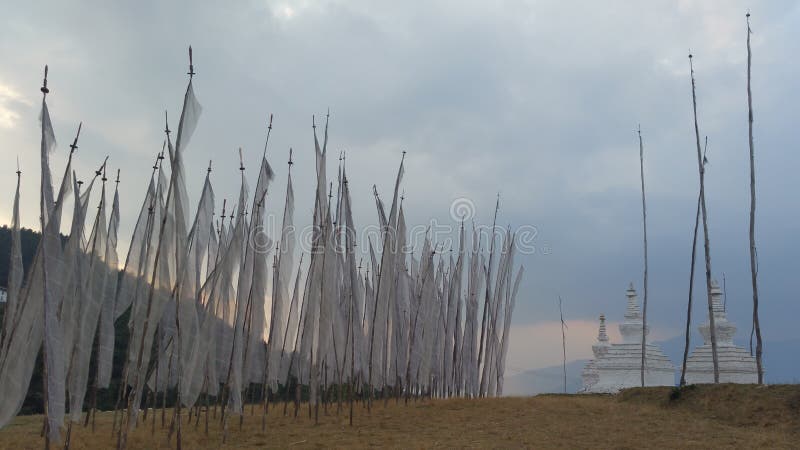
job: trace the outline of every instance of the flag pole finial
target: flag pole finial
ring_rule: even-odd
[[[274,114],[270,113],[269,118],[268,127],[263,154],[261,159],[265,159],[266,157],[267,150],[272,128],[273,119],[273,115]]]
[[[45,95],[49,93],[49,90],[47,86],[48,66],[49,65],[45,65],[44,72],[43,84],[41,88],[40,89],[41,92]]]
[[[17,168],[16,173],[18,177],[18,179],[21,175],[20,167],[19,163],[19,159],[18,154],[16,160]]]
[[[193,63],[193,61],[192,48],[190,44],[189,49],[189,72],[186,73],[190,76],[190,80],[192,79],[195,74]]]
[[[80,134],[82,127],[82,122],[80,122],[79,125],[77,132],[72,144],[70,146],[70,154],[74,153],[78,148],[78,145],[77,145]]]
[[[106,175],[105,175],[107,160],[108,160],[108,156],[106,156],[101,166],[95,172],[96,176],[102,176],[101,180],[104,182],[107,181]]]

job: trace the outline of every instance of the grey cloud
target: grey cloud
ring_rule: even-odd
[[[448,221],[450,201],[461,196],[474,200],[479,222],[490,223],[496,192],[502,193],[500,224],[537,226],[539,243],[552,251],[519,258],[527,269],[514,321],[519,325],[556,319],[555,295],[563,295],[568,317],[586,319],[623,310],[626,283],[641,284],[641,232],[635,126],[641,122],[645,135],[651,255],[651,320],[665,328],[678,328],[683,318],[697,181],[686,52],[691,48],[696,56],[701,132],[710,138],[709,201],[715,276],[726,272],[732,317],[745,329],[749,319],[747,248],[747,165],[743,2],[455,2],[383,3],[360,1],[215,3],[146,1],[127,4],[6,4],[0,30],[0,82],[11,86],[36,106],[42,65],[51,64],[51,111],[61,145],[53,159],[58,173],[78,120],[86,126],[76,169],[87,175],[107,153],[112,167],[123,167],[121,237],[130,234],[154,153],[161,148],[164,108],[175,126],[185,80],[187,44],[195,47],[196,92],[205,109],[186,164],[190,193],[196,201],[209,159],[214,159],[213,180],[219,201],[236,197],[240,145],[253,178],[262,147],[269,113],[276,113],[269,155],[277,174],[271,208],[281,208],[288,146],[295,147],[295,185],[299,216],[310,216],[313,172],[311,118],[331,108],[331,155],[345,150],[358,223],[364,226],[377,221],[370,190],[374,182],[386,201],[402,150],[408,150],[405,181],[407,222]],[[756,139],[759,183],[759,237],[765,332],[770,339],[797,336],[788,318],[800,314],[793,274],[799,216],[794,173],[800,163],[795,130],[800,92],[790,80],[797,79],[799,7],[793,2],[771,2],[754,9]],[[0,129],[2,166],[10,168],[19,153],[24,172],[23,196],[32,199],[38,191],[36,107],[20,108],[21,117],[13,129]],[[13,176],[0,177],[0,191],[9,193],[2,210],[10,210]],[[24,224],[35,227],[37,211],[25,207]],[[703,318],[702,295],[697,295],[695,318]]]

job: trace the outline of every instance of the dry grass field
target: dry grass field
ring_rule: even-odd
[[[470,400],[462,399],[423,401],[396,404],[393,400],[384,408],[382,401],[375,402],[371,415],[357,403],[354,427],[349,426],[345,406],[338,416],[334,403],[326,416],[320,408],[319,424],[315,425],[304,407],[298,418],[283,416],[281,407],[271,409],[265,433],[261,431],[261,415],[250,416],[249,407],[241,430],[237,418],[231,421],[227,442],[224,446],[218,421],[211,421],[208,437],[204,432],[202,416],[199,427],[184,424],[184,449],[208,448],[367,447],[424,448],[432,447],[575,448],[800,448],[800,385],[755,386],[719,385],[691,387],[683,391],[678,399],[670,399],[671,388],[630,389],[614,396],[588,395],[544,395],[535,397]],[[19,417],[0,433],[0,447],[11,449],[43,448],[44,440],[39,437],[42,416]],[[97,432],[78,426],[73,427],[72,449],[114,449],[115,441],[111,434],[112,413],[97,413]],[[160,428],[160,416],[152,433],[150,421],[140,426],[129,440],[130,448],[175,448],[175,439],[168,443],[166,430]]]

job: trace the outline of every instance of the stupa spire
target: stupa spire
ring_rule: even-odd
[[[637,320],[641,321],[641,312],[638,303],[638,298],[637,293],[634,287],[632,282],[631,282],[626,292],[627,302],[627,307],[626,311],[625,316],[626,321],[633,321]]]
[[[712,302],[715,319],[719,317],[724,318],[726,317],[725,308],[722,298],[723,298],[723,293],[721,289],[717,280],[713,279],[711,283],[711,290]]]
[[[605,319],[605,315],[601,314],[599,318],[600,323],[599,328],[597,343],[594,345],[592,347],[593,352],[596,359],[602,358],[608,352],[608,348],[610,345],[606,327]]]
[[[607,333],[605,319],[606,321],[605,315],[601,314],[599,318],[600,323],[599,327],[598,340],[600,342],[608,342],[609,340]]]
[[[620,333],[625,343],[640,343],[642,335],[642,325],[643,321],[638,301],[637,292],[631,282],[626,292],[627,302],[626,312],[624,316],[624,321],[619,326]],[[649,332],[649,327],[646,331]]]
[[[712,305],[714,314],[717,342],[720,347],[724,345],[733,346],[733,337],[737,329],[736,325],[728,321],[722,298],[723,293],[716,279],[712,279],[711,286]],[[710,321],[707,319],[704,323],[700,325],[698,329],[703,337],[705,344],[710,344]]]

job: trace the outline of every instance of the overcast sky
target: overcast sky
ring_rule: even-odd
[[[515,336],[510,355],[516,368],[539,367],[559,362],[550,352],[525,345],[530,339],[559,340],[557,295],[564,297],[565,316],[573,323],[570,359],[589,356],[599,313],[621,321],[627,283],[642,284],[642,237],[637,128],[640,122],[645,142],[650,278],[650,321],[657,337],[678,335],[685,319],[690,250],[698,184],[687,53],[695,53],[700,134],[709,138],[707,189],[713,276],[727,279],[729,316],[739,324],[738,342],[746,342],[752,313],[748,246],[749,178],[747,135],[745,12],[752,8],[755,133],[758,193],[757,234],[763,333],[767,341],[798,338],[797,260],[800,225],[798,118],[800,66],[800,6],[797,2],[687,1],[493,1],[374,2],[366,0],[226,2],[3,2],[0,23],[0,183],[0,223],[10,222],[17,156],[23,169],[22,225],[38,228],[39,138],[38,121],[42,67],[50,64],[49,105],[59,145],[51,160],[59,177],[78,121],[84,125],[75,165],[79,178],[88,178],[107,154],[110,169],[122,168],[120,249],[123,256],[146,186],[154,154],[161,148],[164,110],[168,109],[175,129],[186,82],[188,44],[195,48],[195,91],[204,111],[186,157],[190,196],[197,200],[209,159],[213,159],[217,209],[225,197],[232,201],[238,188],[238,147],[242,147],[253,184],[269,115],[276,114],[268,155],[277,174],[270,207],[279,212],[283,202],[288,147],[293,146],[298,222],[309,223],[313,204],[313,143],[310,117],[330,111],[331,176],[344,149],[359,227],[376,223],[372,184],[388,202],[402,150],[406,150],[405,203],[408,224],[452,223],[450,209],[455,199],[469,199],[478,222],[490,224],[497,192],[501,194],[500,224],[536,230],[532,253],[516,259],[527,267],[514,316]],[[700,246],[695,317],[704,319],[702,253]]]

